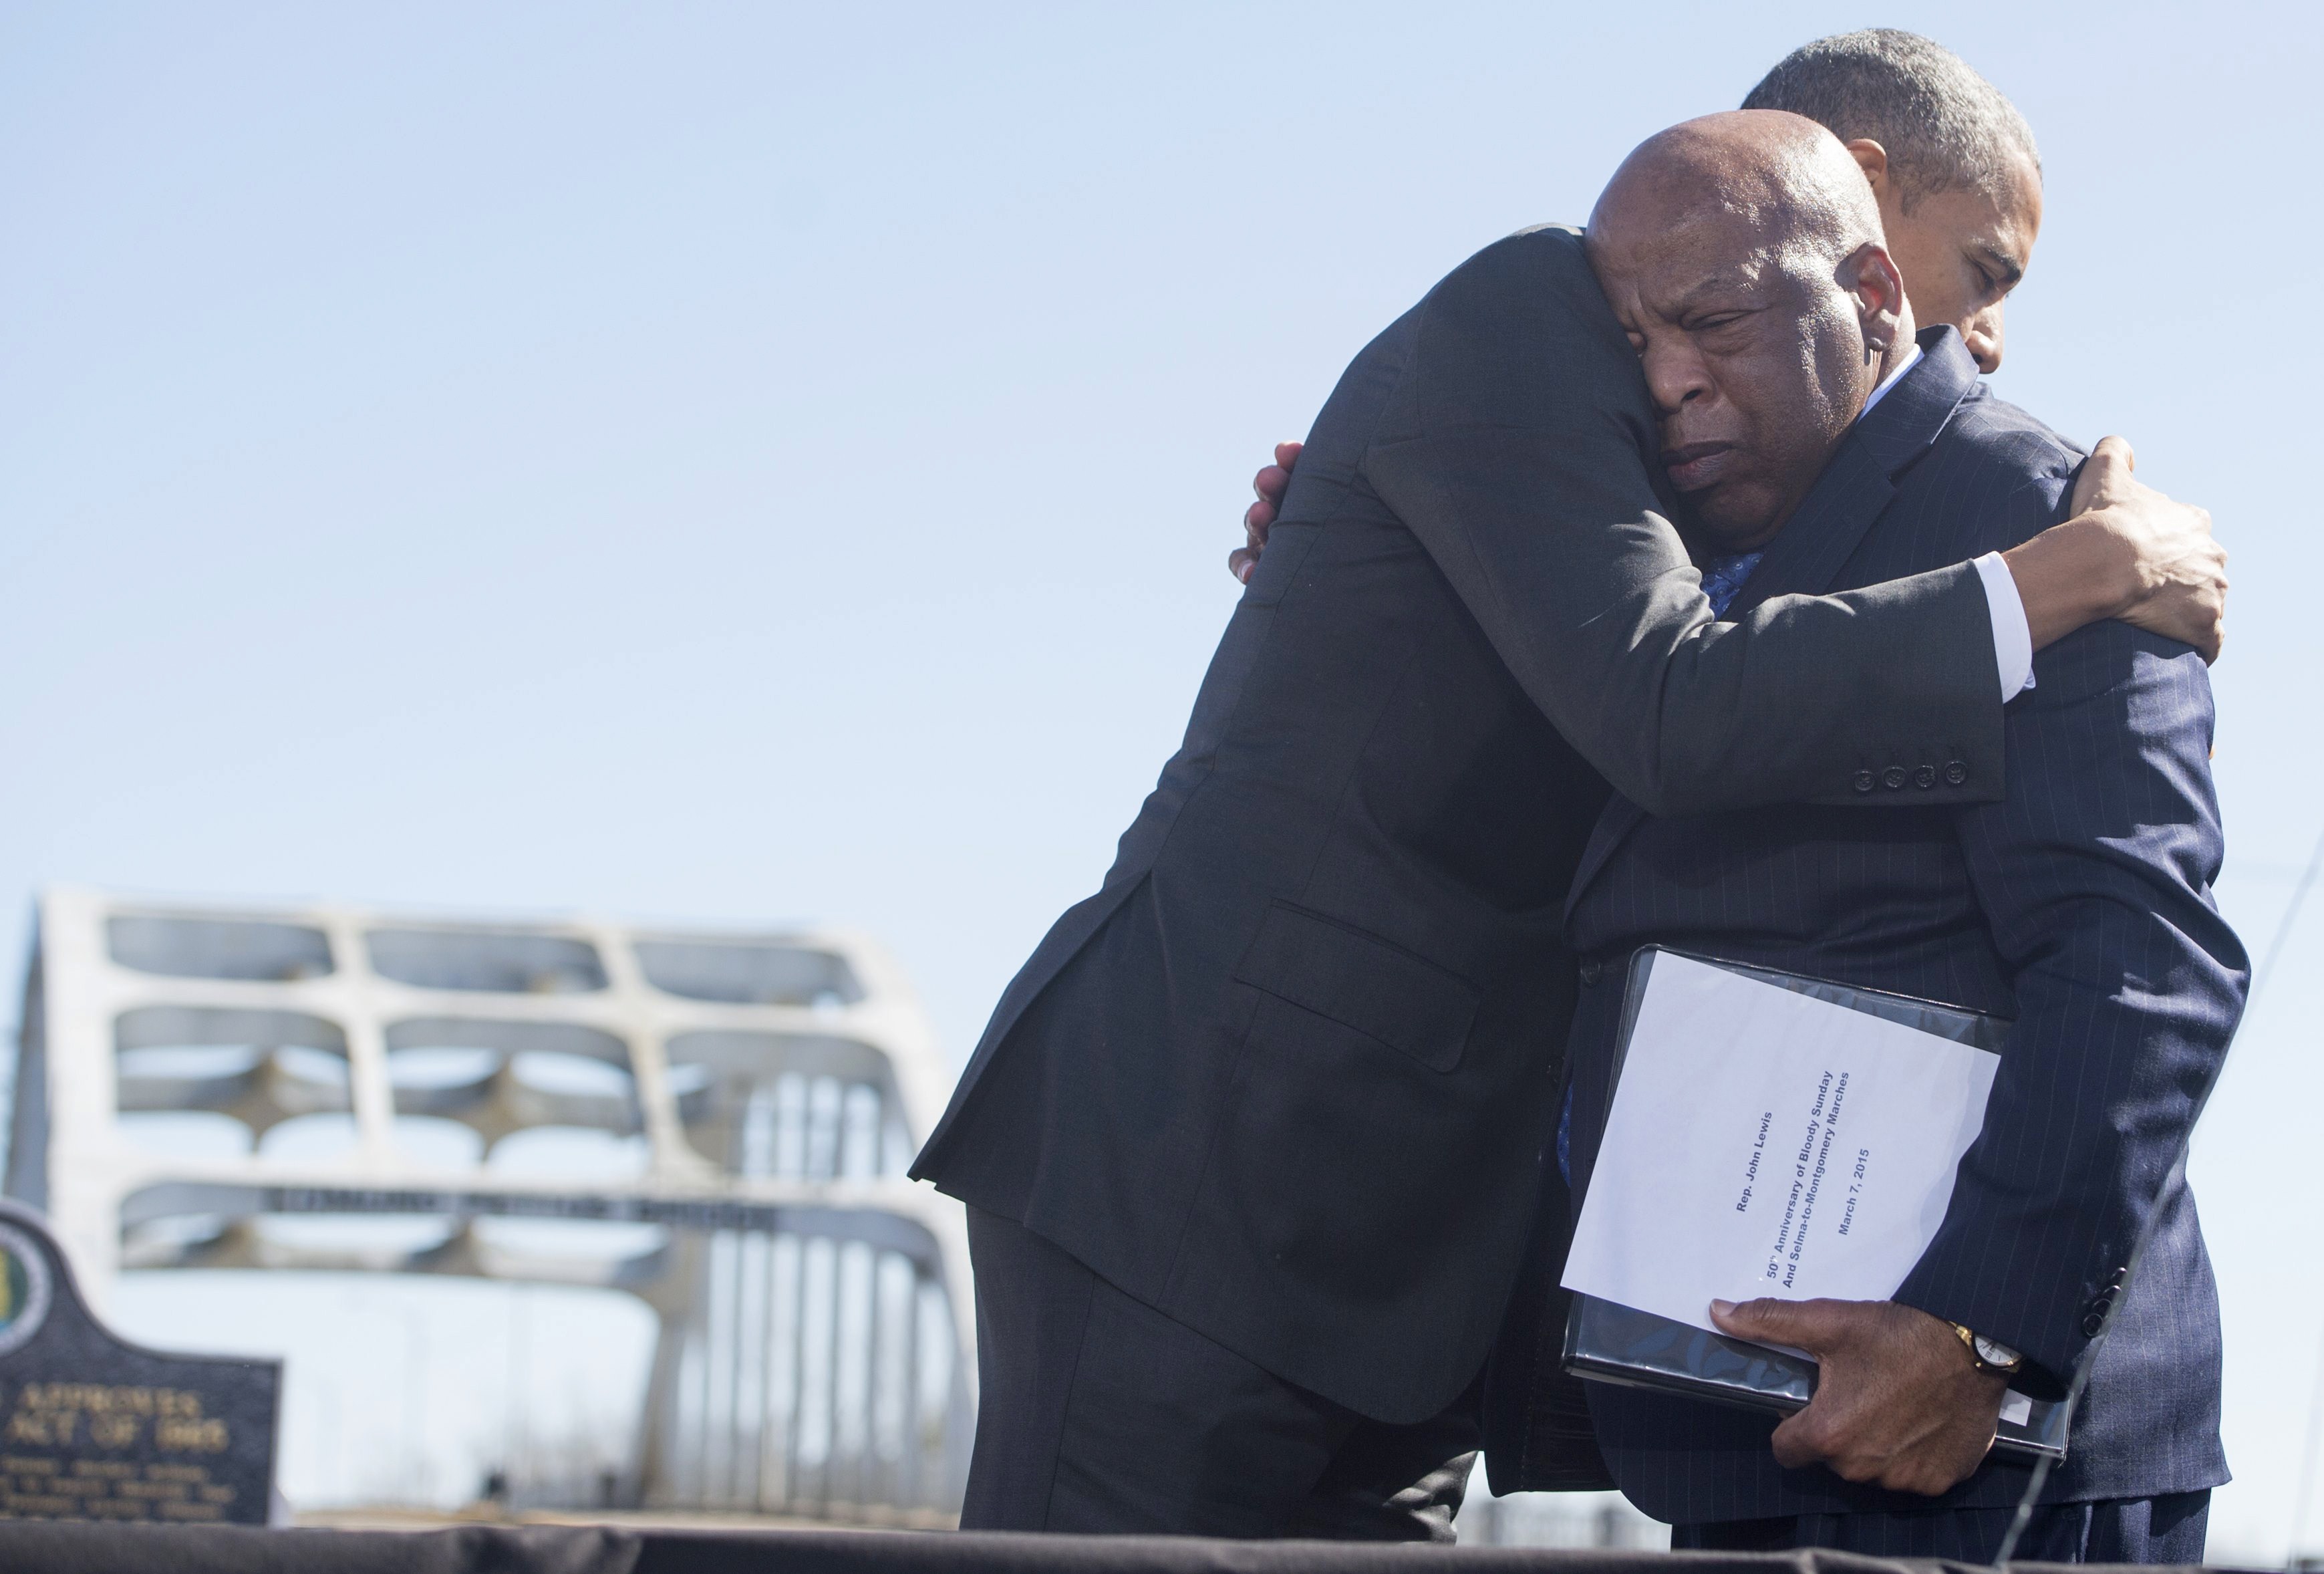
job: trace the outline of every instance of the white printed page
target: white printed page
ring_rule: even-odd
[[[1895,1292],[1942,1221],[1960,1158],[1977,1135],[1999,1059],[1996,1054],[1668,953],[1655,956],[1562,1282],[1568,1288],[1711,1330],[1708,1302],[1760,1298],[1883,1300]]]

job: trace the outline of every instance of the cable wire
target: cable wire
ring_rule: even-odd
[[[2297,1566],[2311,1500],[2307,1489],[2315,1474],[2319,1445],[2324,1445],[2324,1339],[2319,1339],[2316,1376],[2301,1461],[2293,1484],[2293,1517],[2286,1553],[2286,1568]],[[2276,967],[2301,906],[2324,867],[2324,833],[2320,833],[2315,849],[2285,911],[2253,990],[2254,1002]]]

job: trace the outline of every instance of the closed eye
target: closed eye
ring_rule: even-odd
[[[2007,296],[2022,280],[2024,271],[2019,262],[2002,252],[1981,247],[1966,256],[1978,280],[1980,291],[1986,299],[1997,299]]]

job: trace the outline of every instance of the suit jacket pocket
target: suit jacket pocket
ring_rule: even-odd
[[[1279,901],[1270,906],[1258,935],[1235,968],[1234,978],[1384,1042],[1439,1072],[1450,1072],[1459,1064],[1479,1002],[1479,993],[1465,979],[1378,936]]]

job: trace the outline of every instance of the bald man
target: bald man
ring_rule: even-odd
[[[1904,759],[1930,772],[1914,809],[1995,801],[2006,792],[2005,706],[2035,649],[2092,620],[2121,614],[2208,643],[2217,640],[2220,568],[2203,521],[2128,488],[2035,539],[1837,596],[1775,597],[1748,618],[1718,621],[1676,531],[1652,401],[1572,229],[1543,228],[1488,247],[1360,352],[1318,419],[1270,551],[1227,627],[1185,735],[1097,893],[1061,918],[1008,989],[914,1172],[968,1203],[982,1390],[963,1525],[995,1529],[1446,1539],[1480,1434],[1484,1367],[1526,1252],[1553,1148],[1578,974],[1559,940],[1563,899],[1609,784],[1659,812],[1696,813],[1782,802],[1859,803],[1863,773]],[[1604,1479],[1585,1432],[1564,1455],[1577,1482]]]
[[[2242,1010],[2248,961],[2210,899],[2223,847],[2208,765],[2213,715],[2203,658],[2184,645],[2108,622],[2051,645],[2006,712],[2007,785],[1993,803],[1908,807],[1933,783],[1913,761],[1865,772],[1862,805],[1794,807],[1658,819],[1618,793],[1594,829],[1567,911],[1585,986],[1574,1024],[1568,1172],[1574,1198],[1585,1196],[1613,1081],[1622,981],[1639,949],[1655,943],[2014,1018],[1986,1116],[1934,1240],[1891,1301],[1713,1303],[1714,1321],[1739,1338],[1808,1350],[1822,1363],[1814,1402],[1790,1419],[1593,1384],[1588,1399],[1600,1449],[1626,1493],[1691,1548],[1739,1550],[1815,1544],[1875,1554],[1987,1560],[1997,1553],[2027,1471],[1987,1455],[2006,1389],[2057,1399],[2103,1334],[2066,1463],[2051,1477],[2021,1559],[2200,1562],[2209,1489],[2227,1478],[2218,1435],[2219,1346],[2215,1289],[2190,1197],[2159,1195]],[[1984,390],[1973,355],[1950,325],[1919,334],[1872,195],[1849,153],[1821,125],[1784,112],[1739,111],[1687,123],[1643,144],[1608,185],[1589,226],[1589,259],[1646,373],[1671,480],[1690,504],[1708,581],[1736,586],[1730,616],[1784,595],[1842,591],[2025,541],[2065,514],[2081,452]]]
[[[2006,302],[2030,270],[2043,214],[2042,165],[2033,132],[2017,107],[1958,55],[1923,36],[1894,28],[1870,28],[1817,39],[1785,56],[1747,94],[1741,107],[1788,111],[1816,120],[1839,138],[1862,171],[1877,203],[1888,249],[1903,274],[1920,325],[1952,324],[1982,372],[1992,375],[2004,364]],[[1246,580],[1258,561],[1302,445],[1286,441],[1254,479],[1258,499],[1244,515],[1245,543],[1229,554],[1229,570]]]
[[[2030,128],[2008,100],[1958,57],[1926,38],[1895,29],[1871,29],[1820,39],[1790,53],[1751,90],[1746,106],[1790,110],[1818,121],[1841,141],[1876,200],[1888,248],[1922,324],[1950,323],[1980,371],[2001,366],[2005,301],[2030,266],[2042,217],[2041,164]],[[1582,1391],[1557,1366],[1566,1305],[1556,1285],[1564,1249],[1562,1228],[1538,1231],[1497,1345],[1486,1393],[1486,1457],[1496,1491],[1560,1489],[1611,1484],[1598,1468]],[[1247,544],[1230,556],[1230,568],[1247,581],[1254,570],[1302,445],[1286,443],[1258,477],[1259,500],[1245,516]],[[1748,552],[1720,552],[1699,532],[1694,541],[1714,609],[1726,611],[1756,560]],[[2181,1354],[2194,1370],[2217,1362],[2213,1329],[2197,1328]],[[1563,1220],[1569,1200],[1560,1175],[1547,1174],[1544,1216]],[[2118,440],[2107,440],[2080,483],[2089,489]]]

